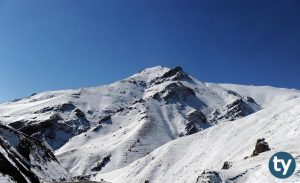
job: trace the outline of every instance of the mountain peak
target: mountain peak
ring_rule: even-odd
[[[173,77],[176,77],[172,80],[188,79],[189,78],[188,74],[186,74],[180,66],[177,66],[171,69],[162,76],[162,78],[167,78],[175,76]]]
[[[191,78],[183,71],[182,67],[178,66],[173,67],[175,68],[170,68],[162,66],[154,66],[156,67],[152,67],[144,69],[130,77],[132,79],[134,78],[138,80],[142,80],[146,82],[152,83],[156,83],[158,82],[160,83],[166,80],[186,80]]]
[[[176,66],[172,68],[167,67],[159,65],[158,66],[150,67],[144,69],[138,72],[138,74],[148,74],[152,72],[170,72],[168,71],[177,72],[184,72],[181,66]]]

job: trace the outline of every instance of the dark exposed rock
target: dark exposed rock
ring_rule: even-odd
[[[227,114],[229,115],[227,116],[226,117],[234,119],[235,118],[239,116],[246,116],[253,113],[254,112],[255,112],[252,108],[247,105],[242,99],[237,99],[237,100],[230,104],[225,107],[228,109],[230,109]]]
[[[149,82],[149,85],[155,85],[160,84],[166,81],[192,81],[192,80],[183,70],[180,66],[176,66],[165,73],[160,77],[157,77],[153,79],[153,80]]]
[[[190,79],[189,77],[183,70],[180,66],[177,66],[171,69],[167,72],[161,77],[163,79],[173,77],[172,79],[173,81],[177,80]]]
[[[44,139],[54,150],[60,147],[68,141],[72,137],[86,131],[90,128],[90,122],[86,118],[83,112],[76,108],[70,115],[71,119],[65,120],[57,113],[52,114],[48,120],[40,121],[34,121],[25,123],[17,122],[12,123],[9,125],[17,129],[30,136],[38,138],[43,141]],[[58,136],[55,134],[61,134]],[[67,105],[64,106],[67,107]]]
[[[255,146],[255,150],[253,152],[252,156],[256,156],[259,155],[259,154],[270,150],[268,143],[266,142],[264,138],[260,138],[262,139],[258,139]]]
[[[47,129],[43,130],[43,133],[47,142],[53,149],[57,149],[61,147],[63,145],[71,138],[82,133],[87,131],[90,127],[90,123],[85,117],[83,118],[78,118],[72,119],[65,121],[61,121],[59,122]]]
[[[207,123],[207,119],[205,115],[200,111],[196,110],[195,110],[191,112],[187,115],[187,120],[191,122],[198,123],[202,122],[203,123]]]
[[[149,116],[143,116],[137,121],[141,121],[145,119],[149,119]]]
[[[17,98],[19,99],[14,99],[10,102],[17,102],[23,99],[21,98]]]
[[[14,181],[19,182],[26,183],[28,182],[28,178],[31,182],[39,183],[40,182],[37,176],[29,169],[24,166],[14,155],[10,155],[10,157],[9,158],[4,156],[1,152],[0,154],[0,162],[1,166],[0,167],[0,171],[2,174],[10,176]],[[0,137],[0,143],[3,148],[3,141]],[[11,162],[12,160],[14,163],[14,164]]]
[[[74,112],[77,117],[80,118],[85,118],[85,115],[80,109],[76,108]]]
[[[75,98],[80,98],[80,96],[82,91],[81,91],[77,93],[73,93],[71,96]]]
[[[91,175],[83,175],[79,176],[73,177],[74,180],[78,180],[75,182],[80,182],[78,183],[82,182],[84,183],[87,182],[91,182],[89,180],[91,177]]]
[[[253,98],[249,97],[245,97],[246,101],[251,102],[249,103],[257,104],[255,100]]]
[[[102,126],[101,124],[99,125],[98,125],[91,131],[95,132],[99,132],[101,130]]]
[[[122,107],[118,109],[115,111],[115,113],[122,112],[125,110],[125,107]]]
[[[95,112],[91,110],[87,110],[87,113],[91,115]]]
[[[30,148],[32,148],[30,143],[27,141],[23,139],[22,139],[17,147],[17,151],[24,157],[28,160],[26,161],[30,161],[29,157],[30,153]]]
[[[53,112],[51,111],[58,112],[66,112],[71,111],[77,108],[76,107],[74,104],[70,103],[65,103],[63,104],[50,107],[46,107],[42,109],[35,112],[36,114],[40,113]]]
[[[217,123],[220,120],[232,121],[249,115],[255,112],[255,110],[250,106],[252,105],[257,107],[255,108],[259,108],[259,106],[252,98],[248,97],[244,98],[245,97],[242,97],[227,105],[224,108],[215,110],[210,116],[210,118],[213,123]]]
[[[140,80],[129,79],[128,82],[136,85],[137,86],[146,87],[147,85],[148,84],[144,81]]]
[[[61,105],[60,105],[55,108],[57,109],[54,109],[54,111],[63,112],[71,111],[75,109],[77,107],[73,105],[75,104],[70,103],[66,103]]]
[[[35,133],[43,131],[45,129],[49,128],[54,125],[58,123],[58,121],[62,119],[60,116],[55,114],[56,115],[51,116],[48,120],[38,122],[25,125],[21,128],[19,130],[26,134],[30,136]]]
[[[221,177],[218,172],[214,171],[203,171],[203,172],[197,179],[195,183],[221,183],[222,181]]]
[[[196,123],[190,122],[188,123],[187,124],[185,128],[186,132],[185,136],[186,135],[190,135],[195,133],[198,132],[198,129],[196,125],[194,124]]]
[[[10,123],[9,122],[9,126],[13,127],[14,128],[19,129],[23,127],[24,125],[25,124],[29,121],[25,121],[21,120],[22,121],[17,121]]]
[[[2,174],[10,176],[14,181],[19,182],[24,182],[24,183],[28,182],[23,174],[19,171],[17,167],[13,166],[13,165],[1,152],[0,154],[0,162],[1,166],[0,167],[0,171]],[[0,142],[1,144],[1,139]]]
[[[29,155],[28,153],[32,150],[33,146],[34,145],[39,147],[45,152],[44,156],[48,158],[48,160],[53,160],[57,161],[55,158],[55,157],[51,150],[46,147],[43,143],[36,139],[29,136],[25,134],[20,134],[22,133],[18,131],[9,127],[2,125],[0,125],[0,134],[6,131],[13,135],[19,142],[17,146],[15,147],[18,151],[24,157],[28,160],[29,160]],[[12,144],[16,143],[14,142],[16,141],[12,141]],[[41,158],[43,158],[42,156]]]
[[[222,169],[226,169],[225,170],[230,168],[232,165],[232,163],[228,161],[225,161],[223,165]]]
[[[235,96],[241,96],[239,94],[231,90],[227,90],[227,93]]]
[[[175,83],[172,83],[166,86],[165,89],[160,92],[156,93],[153,97],[154,99],[159,100],[164,100],[170,102],[168,101],[175,100],[186,100],[188,97],[195,96],[195,92],[190,88],[183,85],[179,82]]]
[[[29,96],[31,97],[37,95],[37,93],[33,93]]]
[[[108,115],[103,117],[99,120],[98,124],[99,123],[100,124],[105,122],[111,120],[111,115]]]
[[[233,177],[228,178],[226,181],[227,182],[237,182],[239,181],[237,180],[241,178],[248,173],[248,170],[245,171]]]
[[[95,167],[90,170],[92,171],[101,171],[103,167],[105,167],[108,162],[109,164],[111,156],[110,154],[108,155],[102,159],[102,161],[98,163]]]
[[[138,104],[136,103],[141,103],[145,102],[145,100],[141,98],[141,99],[135,101],[130,105]]]
[[[40,178],[33,169],[37,168],[42,165],[45,166],[49,162],[55,162],[58,166],[58,162],[55,157],[51,150],[49,149],[39,141],[26,135],[21,133],[14,129],[0,124],[0,149],[2,149],[0,153],[0,172],[5,175],[9,175],[11,178],[17,182],[32,182],[36,183],[40,182]],[[33,159],[34,163],[30,164]]]
[[[208,124],[206,117],[202,112],[197,110],[194,110],[189,113],[188,114],[186,118],[188,122],[186,125],[185,130],[186,131],[184,135],[190,135],[200,131],[201,128],[206,128],[210,126],[210,124]],[[180,134],[181,137],[184,134]]]
[[[183,72],[183,69],[179,66],[177,66],[171,69],[162,76],[162,78],[165,78],[173,76],[179,72]]]
[[[44,113],[52,111],[54,111],[55,107],[46,107],[42,109],[34,112],[36,114],[40,113]]]

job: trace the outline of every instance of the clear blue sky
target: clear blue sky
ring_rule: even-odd
[[[300,88],[300,0],[253,0],[249,1],[197,0],[94,0],[0,0],[0,101],[5,101],[29,95],[34,92],[90,86],[106,84],[127,77],[145,67],[160,65],[171,67],[181,65],[186,72],[203,81],[261,85],[269,85],[292,88]]]

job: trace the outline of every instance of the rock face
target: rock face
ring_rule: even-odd
[[[9,127],[0,124],[0,164],[1,162],[0,170],[1,174],[10,176],[14,181],[19,182],[30,182],[57,181],[70,180],[69,174],[61,166],[58,162],[51,150],[37,140],[21,133]]]
[[[173,81],[177,80],[181,80],[190,79],[190,78],[183,70],[180,66],[177,66],[171,69],[167,72],[161,77],[163,79],[168,78],[172,78]]]
[[[215,123],[226,120],[227,121],[232,121],[251,114],[257,111],[254,110],[260,108],[258,104],[252,98],[248,97],[241,97],[231,103],[226,105],[224,108],[215,110],[210,117],[212,122]]]
[[[228,169],[232,166],[231,162],[227,161],[225,161],[222,168],[223,169],[225,170]]]
[[[197,179],[195,183],[221,183],[222,181],[222,180],[218,172],[214,171],[204,171]]]
[[[188,97],[192,97],[195,96],[195,92],[190,88],[185,86],[180,82],[174,82],[176,83],[171,83],[164,88],[165,89],[157,93],[153,96],[153,98],[159,100],[163,100],[170,103],[175,101],[182,100],[180,101],[188,99]]]
[[[188,114],[186,118],[188,122],[185,129],[186,131],[185,135],[190,135],[200,131],[202,129],[203,129],[207,128],[211,126],[207,121],[207,119],[205,115],[200,111],[196,110],[194,110],[189,113]]]
[[[90,122],[86,119],[85,115],[81,110],[77,108],[72,104],[63,104],[63,105],[52,107],[47,107],[37,112],[40,113],[46,113],[50,112],[52,113],[48,119],[41,121],[33,121],[29,122],[19,121],[11,123],[9,125],[21,131],[30,136],[34,137],[43,141],[51,146],[54,150],[57,149],[63,145],[72,137],[86,131],[90,128]],[[68,114],[67,117],[62,118],[60,114]]]
[[[262,139],[258,139],[255,146],[255,150],[253,152],[252,156],[256,156],[259,155],[259,154],[270,150],[268,143],[266,142],[264,138],[260,138]]]
[[[110,154],[106,156],[102,159],[102,161],[98,163],[95,167],[90,170],[94,171],[101,171],[102,168],[106,166],[107,163],[109,163],[111,156]]]
[[[207,123],[207,119],[205,115],[200,111],[196,110],[192,110],[194,111],[189,112],[187,116],[187,120],[194,123],[201,123],[205,124]]]
[[[167,81],[192,81],[188,74],[186,74],[180,66],[173,67],[175,68],[170,69],[161,76],[156,77],[152,80],[149,83],[150,86],[160,84]]]

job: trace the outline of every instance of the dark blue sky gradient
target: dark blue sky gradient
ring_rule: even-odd
[[[0,0],[0,101],[5,101],[29,95],[34,92],[107,84],[131,75],[144,68],[159,65],[171,67],[181,65],[187,73],[203,81],[261,85],[270,85],[279,87],[300,88],[300,0],[253,0],[249,1],[179,0],[49,0]]]

